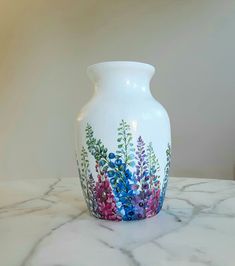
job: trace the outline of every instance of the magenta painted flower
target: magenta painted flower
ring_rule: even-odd
[[[146,211],[146,217],[150,217],[156,214],[159,201],[160,195],[160,190],[158,190],[152,189],[152,192],[147,202]]]
[[[108,179],[107,176],[103,175],[98,175],[98,180],[96,183],[96,194],[98,209],[99,215],[100,213],[100,218],[104,219],[115,220],[121,220],[121,218],[117,213],[117,209],[115,201],[110,184]]]

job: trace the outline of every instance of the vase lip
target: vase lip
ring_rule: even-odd
[[[155,67],[153,65],[146,63],[135,61],[103,61],[105,62],[101,62],[93,64],[89,66],[88,65],[87,72],[89,76],[89,73],[96,69],[100,69],[108,67],[127,67],[139,69],[143,69],[143,71],[150,71],[153,75],[155,71]]]

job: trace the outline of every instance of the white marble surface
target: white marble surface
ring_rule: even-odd
[[[64,178],[60,179],[25,180],[21,181],[0,181],[0,266],[93,266],[98,265],[107,266],[125,265],[142,266],[204,266],[235,266],[235,181],[182,178],[170,178],[166,201],[163,209],[158,216],[141,221],[129,222],[110,222],[95,219],[88,214],[80,191],[79,183],[77,178]]]

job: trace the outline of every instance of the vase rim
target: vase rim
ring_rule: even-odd
[[[155,67],[152,65],[147,63],[135,61],[103,61],[105,62],[101,62],[93,64],[89,66],[88,65],[87,72],[89,72],[93,70],[98,68],[109,67],[131,67],[146,70],[154,73],[155,71]]]

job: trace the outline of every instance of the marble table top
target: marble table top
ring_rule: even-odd
[[[6,180],[0,181],[0,266],[93,266],[98,265],[111,266],[174,266],[235,266],[235,181],[188,178],[170,178],[167,194],[163,210],[156,216],[142,221],[126,222],[112,222],[99,220],[89,215],[81,194],[78,178],[63,178],[59,179],[21,180]]]

